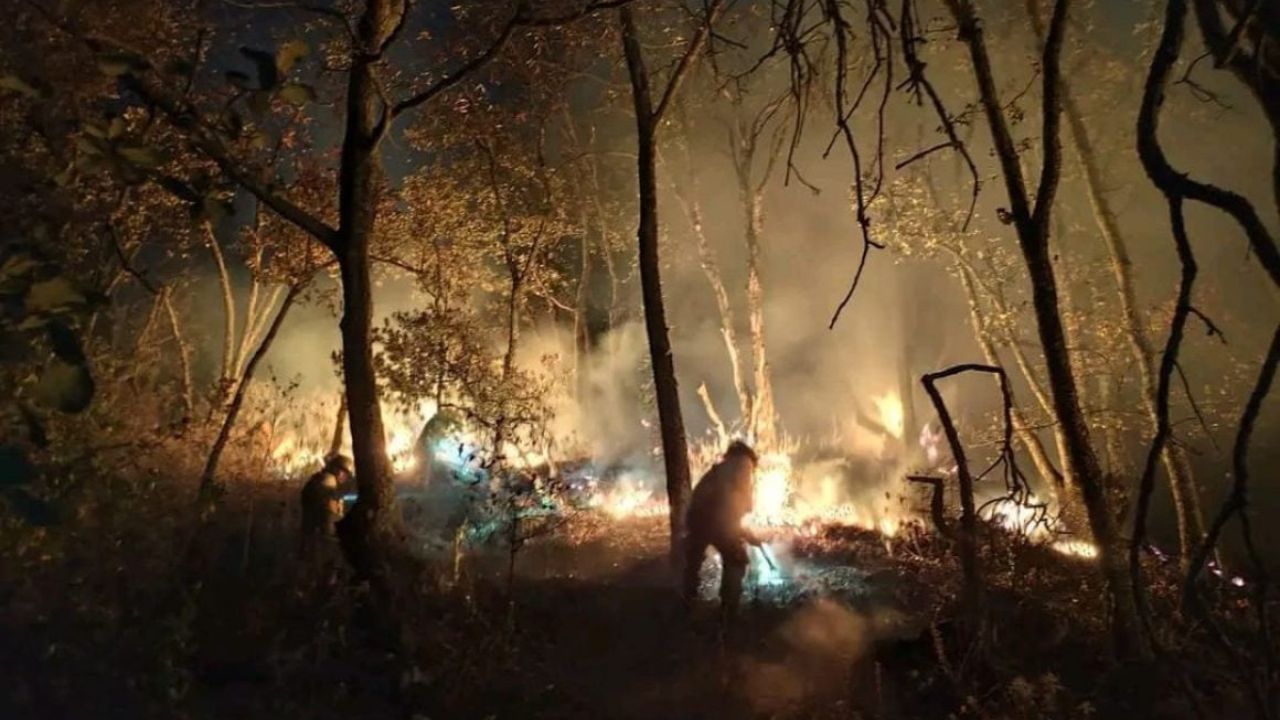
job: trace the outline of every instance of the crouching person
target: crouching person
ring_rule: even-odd
[[[758,462],[755,452],[743,442],[735,441],[729,446],[722,459],[705,474],[694,489],[687,516],[683,574],[683,594],[686,605],[691,607],[697,597],[700,571],[708,547],[714,547],[722,559],[722,573],[720,589],[721,610],[723,617],[730,618],[738,611],[748,560],[747,545],[761,546],[762,540],[742,524],[743,518],[753,510],[753,478]]]
[[[339,454],[335,454],[328,457],[323,468],[309,478],[301,492],[301,554],[304,560],[313,562],[328,554],[324,550],[332,545],[336,534],[336,524],[343,514],[342,494],[350,483],[354,475],[354,464],[349,457]]]

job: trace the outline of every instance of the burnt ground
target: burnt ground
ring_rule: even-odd
[[[0,693],[0,718],[459,718],[917,718],[979,716],[1007,718],[1190,717],[1184,702],[1150,666],[1134,671],[1107,665],[1094,569],[993,538],[986,543],[989,613],[995,620],[985,663],[973,662],[955,611],[958,581],[950,547],[929,534],[886,542],[878,533],[831,527],[771,543],[783,572],[773,573],[754,555],[742,616],[726,630],[719,624],[714,600],[717,566],[711,559],[704,568],[704,602],[691,616],[682,610],[667,569],[665,517],[619,521],[585,514],[522,548],[508,589],[506,552],[500,545],[471,549],[456,568],[448,550],[427,552],[398,576],[391,612],[372,612],[368,587],[353,584],[336,557],[328,568],[303,568],[297,561],[287,511],[258,510],[251,533],[242,522],[220,526],[195,570],[176,573],[160,564],[144,573],[140,562],[175,554],[153,527],[146,530],[158,547],[87,546],[94,560],[70,586],[64,569],[32,565],[27,584],[10,591],[0,621],[0,668],[11,682]],[[230,508],[227,517],[244,518],[244,508]],[[1226,709],[1237,699],[1214,697]]]
[[[791,540],[783,537],[772,543],[776,572],[753,550],[742,615],[732,626],[721,625],[716,599],[720,564],[712,552],[703,569],[702,603],[689,615],[679,603],[668,567],[665,517],[607,522],[587,519],[562,533],[532,543],[519,555],[508,631],[523,660],[523,672],[535,675],[543,686],[545,706],[526,705],[516,714],[494,710],[498,717],[757,717],[798,710],[873,711],[877,702],[867,660],[878,646],[918,636],[926,624],[926,606],[909,607],[910,579],[897,573],[887,557],[855,567],[821,554],[798,558],[785,551]],[[505,583],[505,557],[473,557],[464,569],[471,579]]]

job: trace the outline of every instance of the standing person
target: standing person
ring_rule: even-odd
[[[318,472],[311,476],[301,491],[301,543],[302,555],[307,558],[314,558],[325,543],[336,535],[336,524],[343,514],[342,492],[354,477],[354,464],[350,457],[334,453],[326,459],[324,467]]]
[[[742,519],[753,510],[754,473],[759,463],[756,453],[742,441],[735,441],[729,445],[722,459],[705,474],[694,489],[688,512],[682,589],[685,602],[691,606],[697,596],[700,570],[708,547],[714,547],[721,556],[723,568],[720,589],[721,611],[726,618],[735,615],[739,605],[748,559],[747,545],[761,547],[762,541],[752,531],[742,526]]]

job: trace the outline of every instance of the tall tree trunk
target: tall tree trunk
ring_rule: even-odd
[[[637,132],[639,212],[638,249],[645,323],[654,377],[668,495],[672,561],[677,561],[679,545],[684,535],[686,509],[691,493],[691,483],[687,442],[680,405],[677,380],[666,320],[660,273],[656,167],[656,132],[661,115],[705,38],[707,28],[722,3],[716,0],[708,11],[706,21],[689,44],[685,55],[672,73],[660,104],[655,109],[650,92],[650,82],[631,8],[625,4],[620,10],[623,46],[632,91]]]
[[[161,296],[169,322],[171,334],[177,347],[184,413],[187,420],[192,417],[194,406],[193,389],[188,347],[181,330],[177,315],[172,303],[170,287],[165,287],[161,292]]]
[[[223,331],[223,345],[221,367],[215,399],[210,409],[210,415],[222,406],[231,390],[232,370],[235,359],[236,321],[236,311],[233,287],[223,253],[211,222],[205,219],[201,224],[208,246],[216,264],[222,298],[224,326]]]
[[[1081,111],[1072,94],[1070,84],[1062,81],[1059,90],[1063,111],[1069,129],[1070,146],[1081,173],[1095,223],[1107,249],[1110,269],[1120,301],[1122,333],[1139,374],[1139,390],[1151,433],[1155,432],[1157,424],[1155,356],[1139,317],[1127,239],[1120,228],[1118,219],[1104,191],[1104,178]],[[1177,521],[1181,563],[1184,573],[1192,553],[1204,536],[1204,519],[1193,477],[1183,449],[1173,444],[1166,444],[1161,459],[1167,475]],[[1042,19],[1034,2],[1027,0],[1026,9],[1039,44],[1043,48],[1045,32]]]
[[[591,252],[593,232],[585,207],[585,203],[579,200],[582,231],[579,241],[580,265],[574,305],[574,364],[575,394],[579,406],[587,401],[587,360],[590,350],[590,334],[588,322],[589,308],[589,291],[592,274]]]
[[[274,317],[261,342],[246,364],[243,374],[237,380],[234,392],[230,400],[225,417],[206,462],[201,478],[199,490],[201,497],[207,497],[214,490],[217,468],[221,457],[230,437],[251,381],[258,365],[268,352],[279,330],[302,289],[302,284],[291,286],[286,294],[279,310]]]
[[[344,551],[356,572],[376,580],[384,579],[386,552],[396,541],[398,528],[392,481],[377,386],[373,352],[371,263],[369,254],[383,172],[379,148],[390,118],[375,73],[382,51],[402,19],[405,8],[403,0],[368,0],[358,26],[348,79],[345,128],[339,172],[339,225],[334,244],[342,279],[343,315],[340,324],[343,347],[343,366],[358,491],[357,502],[337,526]]]
[[[968,300],[970,319],[975,338],[984,357],[989,365],[1002,367],[999,356],[992,340],[982,308],[972,270],[957,256],[955,264]],[[1054,465],[1035,431],[1031,429],[1019,407],[1015,405],[1010,410],[1014,431],[1020,443],[1030,456],[1039,476],[1050,481],[1056,493],[1062,494],[1063,489],[1063,480],[1061,474]],[[1060,502],[1066,502],[1066,498],[1060,496]]]
[[[776,417],[765,340],[763,289],[761,275],[760,242],[763,231],[763,193],[757,188],[753,188],[749,178],[740,175],[740,192],[745,218],[745,238],[747,250],[747,278],[746,291],[753,362],[753,384],[754,390],[751,423],[750,427],[756,443],[762,448],[769,449],[776,446]]]
[[[1107,502],[1102,471],[1089,436],[1089,429],[1081,409],[1058,303],[1058,292],[1049,243],[1050,215],[1060,173],[1059,103],[1058,96],[1061,46],[1065,32],[1068,0],[1056,0],[1043,55],[1042,122],[1044,160],[1033,204],[1019,164],[1019,153],[1007,124],[980,26],[971,0],[945,0],[956,21],[960,39],[967,45],[983,108],[1000,164],[1024,261],[1029,274],[1037,327],[1046,361],[1055,414],[1064,430],[1070,469],[1081,493],[1099,553],[1099,564],[1108,587],[1113,641],[1120,656],[1146,655],[1145,642],[1141,632],[1133,584],[1125,561],[1125,553]]]
[[[339,453],[341,449],[346,429],[347,411],[347,402],[345,392],[339,392],[339,405],[335,416],[334,429],[328,451],[329,456]]]
[[[744,427],[750,430],[753,414],[753,397],[746,383],[740,354],[735,321],[726,286],[705,232],[700,204],[696,197],[697,187],[691,179],[690,195],[695,196],[690,200],[684,200],[677,192],[676,197],[681,200],[692,229],[702,271],[712,289],[720,319],[721,332],[730,364],[733,385],[738,399],[740,415]]]
[[[1036,369],[1032,364],[1022,343],[1012,328],[1006,324],[1004,329],[1005,345],[1010,351],[1033,396],[1047,417],[1052,421],[1057,420],[1050,391],[1046,389]],[[1068,448],[1065,429],[1060,422],[1053,422],[1052,432],[1054,437],[1057,454],[1062,466],[1062,477],[1067,487],[1074,487],[1073,473]],[[995,287],[988,292],[997,315],[1003,318],[1009,318],[1014,316],[1001,288]]]

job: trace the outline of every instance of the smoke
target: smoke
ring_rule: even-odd
[[[572,330],[549,324],[538,325],[522,342],[516,359],[521,368],[536,372],[541,378],[555,380],[551,396],[545,399],[553,410],[549,430],[557,451],[565,458],[589,458],[601,465],[622,464],[648,466],[652,448],[652,419],[644,388],[647,383],[647,348],[641,323],[629,322],[612,329],[599,338],[597,349],[580,353],[576,350]]]
[[[796,611],[767,640],[774,651],[768,659],[746,657],[740,660],[744,691],[754,712],[768,716],[795,710],[809,702],[847,697],[857,665],[869,655],[876,640],[884,636],[895,615],[889,611],[867,614],[858,613],[832,599],[818,598]]]

